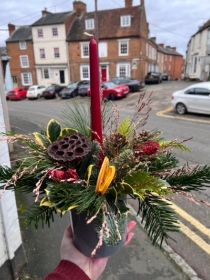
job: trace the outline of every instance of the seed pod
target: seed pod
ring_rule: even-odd
[[[75,160],[79,161],[83,159],[90,151],[90,145],[89,141],[87,137],[79,133],[74,133],[72,134],[63,136],[62,138],[56,141],[49,145],[48,150],[48,155],[52,158],[57,161],[64,162],[70,162]]]

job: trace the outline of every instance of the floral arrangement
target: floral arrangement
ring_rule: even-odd
[[[210,182],[210,166],[191,166],[187,164],[183,166],[178,166],[178,160],[171,151],[175,149],[190,151],[183,143],[189,139],[180,142],[173,140],[166,140],[161,136],[161,132],[157,130],[150,131],[141,129],[146,123],[149,114],[151,101],[151,95],[146,100],[145,93],[140,95],[132,120],[129,116],[120,122],[119,112],[112,102],[102,103],[103,143],[102,148],[97,141],[91,141],[90,116],[89,109],[74,102],[74,106],[68,106],[62,113],[63,127],[54,119],[50,120],[45,130],[27,135],[11,132],[2,135],[1,141],[19,142],[23,143],[24,154],[16,160],[12,167],[0,166],[0,188],[4,190],[13,190],[25,193],[32,193],[35,197],[35,201],[26,214],[27,225],[33,221],[37,228],[39,221],[49,225],[55,213],[60,212],[61,216],[68,211],[73,209],[78,214],[85,212],[87,216],[87,224],[95,221],[95,228],[99,237],[99,241],[93,253],[101,246],[102,242],[108,245],[115,246],[119,243],[125,230],[126,220],[129,209],[126,203],[128,198],[137,199],[139,203],[138,214],[142,215],[142,222],[145,221],[145,228],[154,244],[158,241],[162,242],[170,237],[169,233],[179,231],[178,219],[175,212],[170,206],[170,200],[173,194],[184,194],[208,187]],[[192,194],[191,200],[195,199]]]

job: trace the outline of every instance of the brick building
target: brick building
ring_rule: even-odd
[[[156,39],[157,38],[153,37],[149,39],[157,48],[157,58],[158,72],[165,73],[171,78],[169,79],[177,80],[182,78],[183,69],[184,65],[184,60],[183,55],[182,55],[176,51],[176,47],[172,47],[168,46],[164,47],[164,44],[158,44],[156,43]]]
[[[9,33],[10,37],[6,41],[7,54],[11,58],[9,62],[10,63],[10,67],[13,85],[14,87],[19,86],[29,86],[35,84],[37,84],[37,80],[35,66],[33,46],[32,35],[30,26],[23,26],[17,27],[11,24],[8,24]]]
[[[98,45],[101,80],[109,80],[109,78],[117,76],[125,76],[144,79],[147,64],[150,60],[146,54],[146,45],[148,41],[148,37],[149,31],[145,12],[144,1],[141,1],[141,5],[135,6],[132,5],[132,0],[125,0],[125,8],[98,11],[98,32],[99,36]],[[69,60],[71,80],[89,79],[89,43],[90,37],[89,37],[83,33],[86,32],[96,35],[94,30],[97,30],[95,21],[94,12],[86,12],[86,4],[81,1],[74,1],[73,4],[76,11],[77,17],[75,17],[67,37],[67,41],[69,42]]]
[[[87,12],[86,5],[83,1],[73,1],[73,11],[58,13],[50,13],[46,9],[42,11],[42,17],[30,26],[24,26],[16,28],[13,24],[8,24],[10,37],[6,42],[7,46],[7,53],[11,57],[10,64],[12,78],[14,86],[37,84],[48,86],[54,83],[66,85],[71,81],[80,80],[89,80],[89,45],[90,37],[84,34],[84,32],[95,35],[98,42],[100,75],[102,81],[118,76],[125,76],[143,80],[148,71],[154,71],[165,72],[174,79],[181,78],[183,58],[175,49],[162,46],[157,44],[155,40],[149,40],[149,27],[147,22],[145,9],[144,0],[139,0],[139,5],[133,6],[133,0],[124,0],[125,7],[116,9],[104,10],[97,11],[98,16],[96,20],[95,16],[95,12]]]

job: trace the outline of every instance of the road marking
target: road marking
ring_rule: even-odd
[[[180,222],[179,224],[180,224],[181,231],[189,238],[195,243],[204,251],[208,254],[210,254],[210,245],[207,243],[200,237],[191,230],[186,226]]]
[[[197,220],[190,215],[179,207],[173,203],[172,204],[170,207],[174,209],[176,212],[177,213],[181,216],[187,221],[195,227],[201,232],[206,235],[210,238],[210,229],[209,229],[202,224]],[[210,253],[210,250],[209,251]]]
[[[173,109],[174,108],[170,107],[164,110],[162,110],[156,113],[157,116],[168,118],[177,119],[182,120],[195,122],[204,123],[210,124],[210,121],[206,120],[202,120],[191,118],[183,117],[179,116],[176,116],[164,115],[168,112],[172,111]]]

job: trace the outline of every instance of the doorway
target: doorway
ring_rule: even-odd
[[[106,65],[102,65],[101,68],[101,80],[102,82],[107,81],[107,66]]]
[[[60,80],[60,84],[65,84],[65,71],[63,70],[59,70]]]

